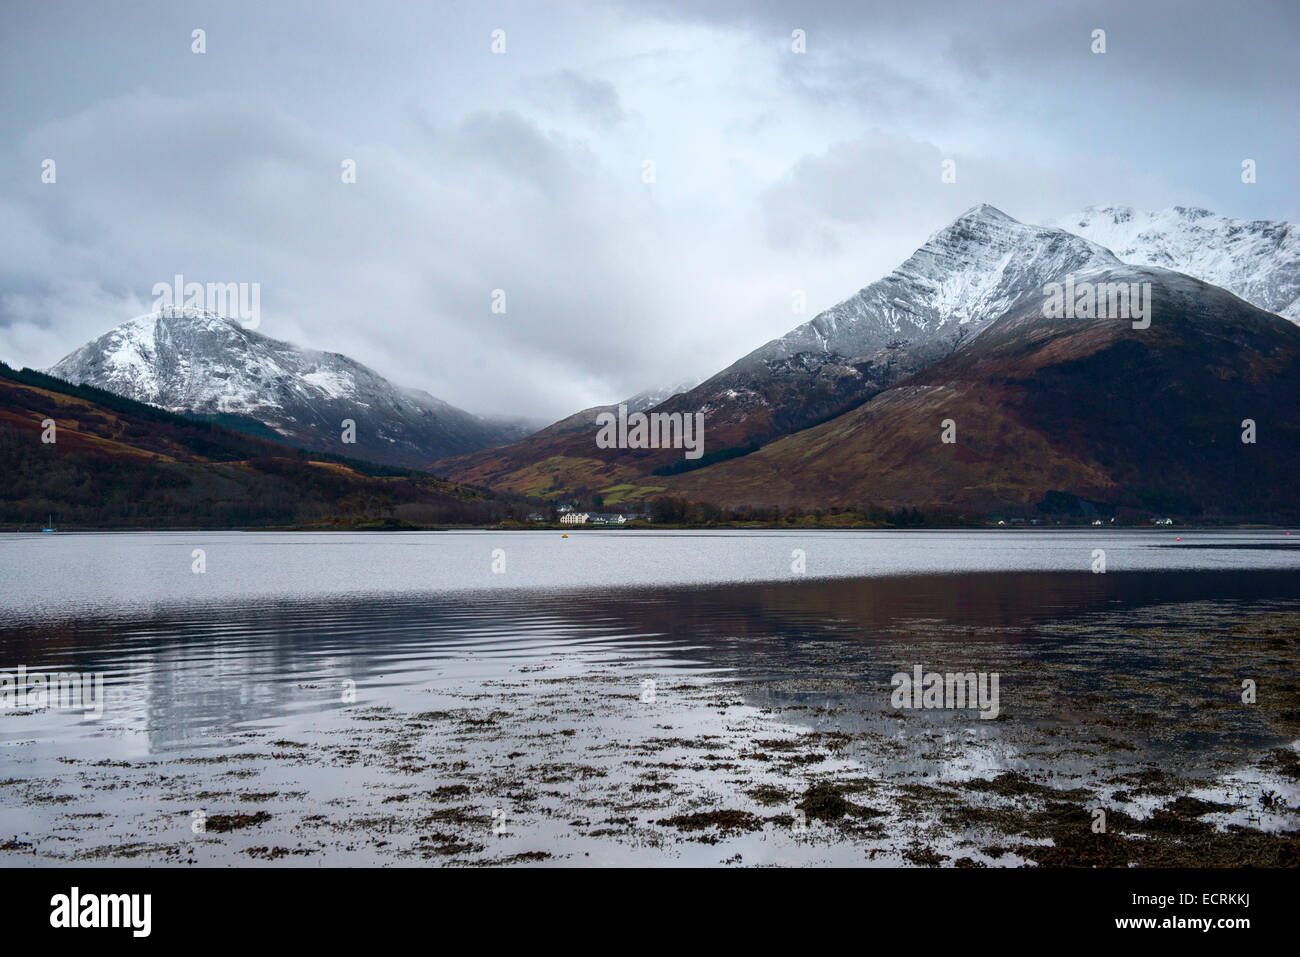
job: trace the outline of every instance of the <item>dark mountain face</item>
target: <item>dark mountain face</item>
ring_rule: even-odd
[[[1013,308],[953,354],[833,420],[771,443],[753,454],[670,479],[671,487],[693,499],[728,504],[937,506],[972,512],[1115,514],[1117,510],[1176,515],[1184,518],[1287,519],[1300,516],[1300,425],[1294,414],[1296,374],[1300,372],[1300,328],[1211,285],[1169,271],[1118,266],[1080,274],[1079,281],[1151,283],[1153,308],[1150,327],[1136,330],[1131,320],[1043,318],[1042,300]],[[941,441],[945,419],[955,425],[955,444]],[[1241,441],[1247,418],[1254,423],[1254,444]]]
[[[525,435],[528,429],[515,424],[495,422],[470,414],[421,391],[398,387],[368,368],[341,354],[310,351],[241,327],[237,322],[205,313],[179,312],[141,317],[121,325],[63,358],[49,372],[74,383],[91,385],[175,412],[190,412],[251,432],[270,430],[283,439],[307,448],[403,467],[425,467],[437,459],[503,444]]]

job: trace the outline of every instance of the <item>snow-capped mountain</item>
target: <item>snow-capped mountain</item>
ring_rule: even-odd
[[[702,411],[707,415],[714,448],[749,445],[835,415],[950,353],[986,325],[1028,297],[1042,298],[1044,285],[1072,272],[1120,263],[1108,249],[1061,229],[1021,223],[988,204],[974,207],[937,232],[893,272],[784,335],[765,344],[699,386],[662,404],[666,411]]]
[[[660,412],[704,412],[708,430],[704,466],[712,453],[732,455],[838,415],[946,356],[1008,310],[1029,299],[1042,300],[1045,285],[1071,272],[1122,264],[1108,249],[1063,230],[1020,223],[990,205],[979,205],[940,230],[893,272],[781,337],[767,343],[700,384],[652,406]],[[679,449],[599,452],[593,445],[594,410],[586,410],[507,448],[479,453],[451,465],[451,474],[462,480],[538,492],[539,462],[556,460],[544,473],[553,486],[611,484],[623,477],[671,467],[681,456]]]
[[[1245,221],[1225,217],[1200,208],[1178,206],[1155,212],[1141,212],[1126,206],[1093,206],[1054,224],[1108,248],[1127,264],[1163,267],[1182,272],[1228,290],[1252,304],[1300,323],[1300,227],[1286,222],[1266,220]]]
[[[499,445],[527,434],[523,427],[490,422],[418,390],[399,387],[345,355],[310,350],[245,329],[238,322],[204,311],[174,309],[132,319],[71,353],[46,371],[77,384],[87,384],[173,411],[209,416],[234,425],[260,423],[296,445],[389,464],[421,468],[438,459]],[[344,419],[355,422],[355,443],[344,442]]]
[[[936,233],[892,273],[751,354],[764,360],[808,352],[826,352],[848,357],[866,355],[899,338],[912,342],[946,336],[966,337],[985,321],[1004,313],[1028,293],[1041,296],[1043,284],[1064,273],[1118,262],[1108,249],[1061,229],[1023,224],[988,204],[973,208]]]
[[[1300,466],[1300,434],[1288,426],[1300,367],[1300,326],[1182,272],[1122,264],[1079,272],[1077,282],[1150,285],[1160,311],[1149,329],[1119,319],[1046,317],[1039,301],[1028,299],[999,317],[946,358],[841,415],[773,442],[751,453],[658,481],[690,501],[808,508],[882,506],[1035,516],[1173,515],[1179,519],[1291,520],[1300,515],[1300,490],[1293,479]],[[1266,409],[1279,430],[1269,448],[1239,442],[1243,408]],[[939,442],[940,423],[948,417],[960,425],[959,445]]]

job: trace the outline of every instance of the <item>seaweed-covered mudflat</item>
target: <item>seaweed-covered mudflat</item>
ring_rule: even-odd
[[[1300,862],[1300,618],[1291,571],[1262,569],[1120,574],[1029,572],[724,584],[600,593],[532,593],[157,609],[153,614],[54,621],[0,631],[4,660],[105,675],[105,708],[98,720],[66,708],[8,706],[0,711],[0,862],[21,863],[508,865],[612,864],[974,866],[1294,866]],[[997,716],[970,708],[896,708],[892,675],[915,669],[998,675]]]

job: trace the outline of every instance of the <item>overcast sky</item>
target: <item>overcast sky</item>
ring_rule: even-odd
[[[936,230],[976,202],[989,202],[1020,220],[1045,222],[1091,204],[1200,205],[1231,216],[1298,221],[1300,3],[1113,2],[1109,3],[645,2],[605,3],[165,2],[6,0],[0,7],[0,360],[44,368],[84,342],[151,308],[157,281],[260,282],[262,333],[355,357],[401,384],[418,387],[472,411],[552,418],[666,383],[709,374],[886,273]],[[1257,183],[1241,183],[1242,159],[1257,161]],[[41,183],[41,162],[56,160],[57,182]],[[957,183],[941,183],[942,161],[955,159]],[[491,312],[493,289],[506,290],[506,314]],[[1091,53],[1093,29],[1106,30],[1106,53]],[[356,184],[342,183],[343,160],[356,160]],[[192,53],[192,30],[206,31],[206,53]],[[793,290],[806,291],[807,314],[792,312]],[[806,31],[806,54],[792,52],[793,30]],[[495,29],[505,30],[505,54],[491,52]]]

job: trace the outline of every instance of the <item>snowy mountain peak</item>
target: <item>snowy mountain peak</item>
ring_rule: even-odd
[[[1109,248],[1125,263],[1169,268],[1222,287],[1261,308],[1300,323],[1300,227],[1281,221],[1232,219],[1199,207],[1177,206],[1154,212],[1137,211],[1127,206],[1093,206],[1058,221],[1056,225]]]
[[[398,387],[367,367],[343,355],[306,349],[245,328],[238,322],[204,310],[170,309],[129,320],[63,358],[48,373],[78,384],[88,384],[172,411],[255,420],[299,445],[394,464],[422,466],[443,457],[487,447],[516,437],[517,429],[507,429],[456,408],[422,391]],[[356,422],[356,443],[342,443],[342,420]]]
[[[172,319],[210,320],[231,323],[236,321],[211,310],[200,307],[185,305],[171,305],[157,307],[150,315],[161,318]]]
[[[303,383],[292,391],[303,397],[343,394],[360,379],[380,380],[379,376],[357,363],[306,350],[246,329],[236,321],[203,310],[169,309],[131,319],[59,361],[49,372],[71,381],[87,383],[174,411],[260,416],[262,412],[282,408],[287,378],[298,377]],[[275,383],[281,388],[268,390],[267,384]]]
[[[961,338],[1004,312],[1026,295],[1040,295],[1044,284],[1068,272],[1120,263],[1105,247],[1060,229],[1021,223],[989,204],[973,207],[936,233],[893,272],[758,351],[764,359],[782,358],[802,352],[825,352],[847,357],[868,355],[896,341],[917,342],[940,338]]]
[[[981,203],[972,207],[954,220],[954,224],[974,220],[984,220],[1010,222],[1016,222],[1013,218],[998,208],[987,203]]]

